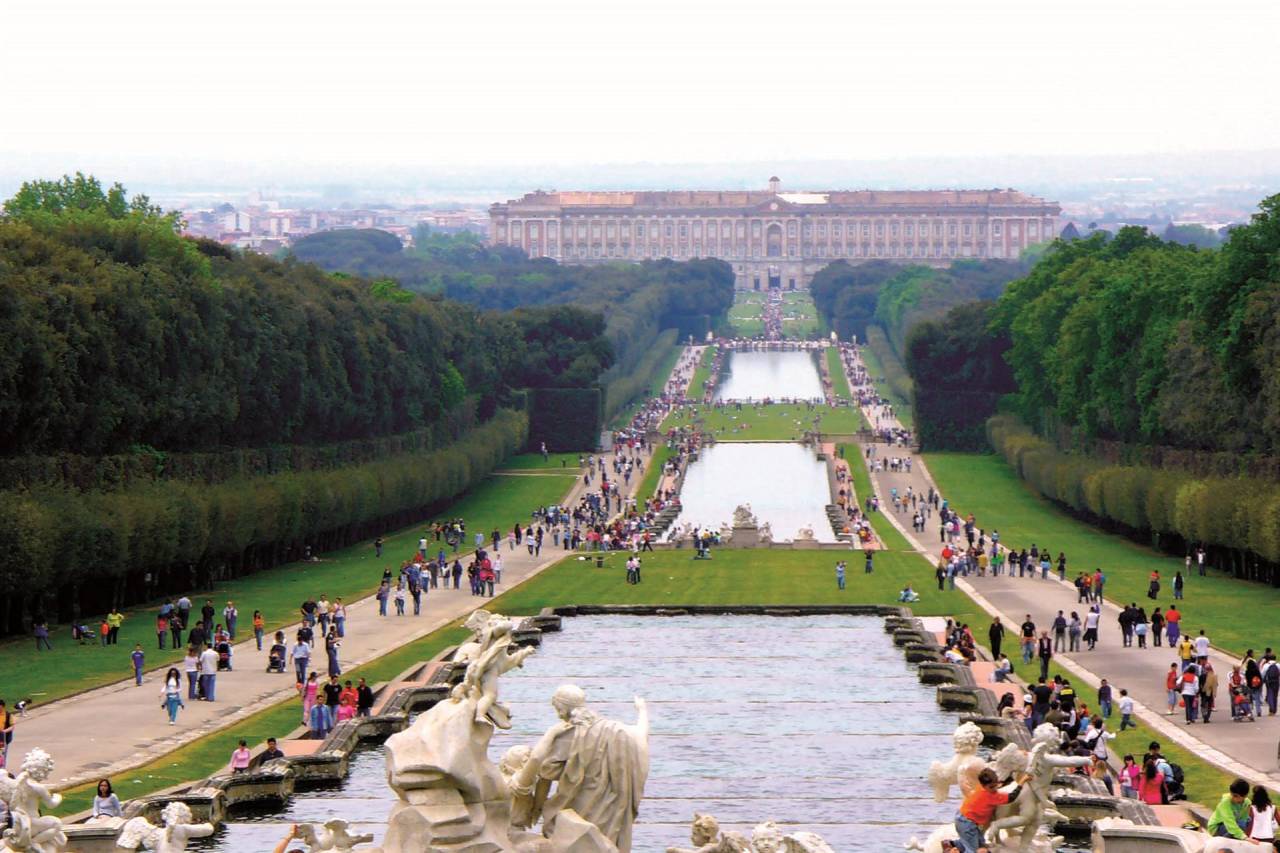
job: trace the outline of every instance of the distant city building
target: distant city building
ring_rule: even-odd
[[[1059,204],[1013,190],[881,191],[782,191],[778,177],[772,177],[765,191],[536,192],[490,207],[490,242],[520,248],[533,257],[548,257],[564,263],[600,263],[622,260],[717,258],[732,264],[738,289],[806,288],[814,273],[837,258],[856,263],[876,259],[942,266],[957,258],[1015,258],[1030,245],[1055,238]]]

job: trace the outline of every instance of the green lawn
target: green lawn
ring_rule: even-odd
[[[651,457],[646,464],[644,475],[637,487],[636,496],[638,500],[643,500],[652,496],[658,487],[663,468],[672,454],[672,450],[663,443],[655,447]]]
[[[545,461],[540,453],[527,453],[514,455],[506,460],[498,467],[497,471],[538,470],[544,470],[553,469],[557,471],[562,470],[577,471],[580,453],[550,453]]]
[[[189,593],[196,612],[208,597],[219,615],[227,600],[234,600],[240,611],[238,636],[252,635],[251,618],[254,609],[262,610],[269,632],[296,620],[300,603],[310,594],[354,600],[375,591],[384,565],[396,564],[414,550],[426,524],[386,534],[383,558],[378,561],[369,542],[324,555],[319,563],[296,562],[215,585],[215,589]],[[181,659],[181,652],[156,649],[155,618],[158,603],[127,611],[117,646],[74,645],[68,628],[51,628],[53,651],[35,652],[32,639],[11,640],[0,645],[0,686],[9,702],[28,697],[43,704],[70,694],[117,681],[132,674],[131,653],[136,642],[144,645],[147,669]],[[464,518],[470,532],[508,529],[517,521],[526,522],[533,507],[556,503],[570,490],[576,477],[576,455],[573,475],[501,476],[490,477],[439,514],[439,518]]]
[[[717,410],[709,406],[698,406],[695,414],[686,409],[672,414],[661,424],[663,430],[701,420],[704,429],[713,432],[717,440],[733,441],[801,440],[805,431],[813,428],[814,417],[818,417],[821,431],[828,434],[852,435],[864,426],[864,421],[859,410],[852,406],[833,408],[820,405],[811,411],[806,405],[778,404],[754,406],[744,403],[741,411],[729,407]]]
[[[1054,553],[1063,551],[1068,559],[1068,577],[1074,577],[1074,572],[1102,567],[1108,579],[1105,588],[1107,598],[1121,604],[1132,601],[1152,605],[1146,594],[1150,571],[1159,570],[1163,581],[1159,604],[1166,607],[1172,600],[1172,580],[1176,571],[1183,570],[1183,559],[1169,557],[1070,517],[1024,485],[1011,467],[999,456],[945,453],[926,454],[926,462],[942,493],[961,514],[973,513],[980,527],[1000,530],[1002,544],[1027,548],[1033,543]],[[1276,644],[1277,634],[1272,607],[1280,603],[1280,590],[1212,572],[1207,579],[1194,575],[1186,580],[1185,601],[1178,604],[1184,615],[1184,631],[1196,632],[1203,626],[1215,645],[1238,654]]]
[[[865,501],[873,492],[868,471],[859,444],[841,444],[846,459],[849,463],[855,491],[859,505],[865,508]],[[902,534],[885,516],[883,512],[876,512],[869,516],[872,528],[888,550],[899,551],[915,551],[913,547]]]
[[[717,348],[714,344],[705,348],[691,379],[689,387],[688,394],[691,398],[700,399],[705,392],[705,385],[711,377],[711,365],[715,357]]]
[[[761,318],[761,314],[765,301],[765,296],[758,292],[739,292],[735,293],[734,302],[728,313],[728,322],[731,335],[739,337],[755,337],[763,334],[763,322]]]
[[[806,340],[817,337],[823,331],[823,325],[811,296],[808,291],[788,291],[783,294],[782,319],[782,333],[784,338]]]
[[[840,359],[839,350],[835,347],[828,347],[825,352],[827,368],[832,382],[833,392],[838,399],[852,400],[852,393]]]
[[[899,421],[906,429],[910,430],[914,428],[913,410],[910,402],[897,393],[891,384],[887,382],[884,367],[873,348],[869,346],[862,346],[861,351],[864,364],[870,376],[877,380],[876,385],[879,391],[894,407]]]

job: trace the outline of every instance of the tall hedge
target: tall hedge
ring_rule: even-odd
[[[536,450],[544,441],[549,450],[558,452],[588,450],[597,447],[602,427],[603,392],[598,388],[545,388],[529,389],[528,447]]]
[[[1101,525],[1149,539],[1155,544],[1179,551],[1198,543],[1207,546],[1211,561],[1243,578],[1280,585],[1280,484],[1270,480],[1241,476],[1205,476],[1138,465],[1116,465],[1076,452],[1064,452],[1037,435],[1015,416],[1002,415],[991,418],[986,426],[991,444],[1027,483],[1044,496]]]
[[[306,546],[326,550],[344,546],[388,529],[413,522],[486,477],[502,459],[525,446],[529,421],[524,414],[503,410],[454,444],[435,449],[409,452],[346,467],[231,479],[211,486],[174,480],[151,482],[111,492],[48,487],[0,492],[0,586],[0,633],[21,629],[26,616],[41,611],[52,618],[73,616],[79,610],[100,611],[157,594],[265,568],[300,555]]]

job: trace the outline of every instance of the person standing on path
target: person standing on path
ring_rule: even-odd
[[[224,623],[227,632],[231,641],[236,640],[236,627],[238,619],[238,611],[233,602],[228,600],[223,611]]]
[[[198,682],[199,668],[199,656],[194,646],[189,646],[185,655],[183,664],[187,679],[188,689],[188,698],[194,701],[199,697],[199,686]]]
[[[179,708],[185,708],[181,695],[182,689],[181,676],[176,668],[170,668],[166,674],[160,693],[163,707],[168,712],[169,725],[175,725]]]
[[[200,655],[200,679],[202,699],[209,702],[215,701],[216,684],[218,660],[218,653],[211,647],[207,647]]]
[[[1203,723],[1208,724],[1212,713],[1216,705],[1216,695],[1218,687],[1218,677],[1210,661],[1206,661],[1203,666],[1200,677],[1199,704],[1200,716]]]
[[[1180,623],[1182,615],[1175,605],[1170,605],[1164,613],[1167,643],[1170,648],[1174,648],[1178,646],[1180,634]]]
[[[310,656],[310,645],[304,640],[298,639],[290,653],[290,657],[294,664],[297,675],[297,680],[299,684],[305,684]]]
[[[1194,666],[1182,672],[1180,679],[1180,693],[1185,712],[1187,725],[1196,722],[1197,716],[1197,701],[1200,689],[1200,680]]]
[[[1051,640],[1047,631],[1042,631],[1041,635],[1038,642],[1038,655],[1040,662],[1040,677],[1046,679],[1048,678],[1049,665],[1053,655],[1053,645]]]
[[[215,616],[215,610],[211,599],[206,599],[205,603],[201,609],[202,621],[206,631],[210,631],[215,624],[214,618]]]
[[[263,649],[263,641],[265,626],[264,618],[259,610],[254,610],[252,618],[252,625],[258,652]]]
[[[1098,690],[1098,700],[1101,716],[1105,719],[1110,718],[1112,711],[1112,689],[1107,679],[1102,678]]]
[[[1026,614],[1026,618],[1020,629],[1022,658],[1023,665],[1031,662],[1035,652],[1035,642],[1036,628],[1035,624],[1032,620],[1030,614]]]
[[[1166,682],[1167,716],[1172,716],[1177,708],[1179,692],[1180,673],[1179,664],[1173,663],[1166,675]]]
[[[999,616],[996,616],[988,630],[989,643],[993,660],[999,660],[1001,656],[1001,646],[1005,632],[1005,628]]]
[[[328,666],[328,672],[331,678],[337,678],[342,673],[339,662],[339,649],[341,645],[341,641],[336,637],[336,629],[331,628],[325,640]]]
[[[130,656],[134,671],[135,681],[135,686],[141,686],[143,682],[143,671],[145,663],[145,655],[140,644],[135,644],[135,648]]]
[[[1067,621],[1063,610],[1059,610],[1052,624],[1054,633],[1053,644],[1053,652],[1059,652],[1063,651],[1066,644],[1066,639]]]
[[[357,716],[366,717],[370,716],[374,701],[374,695],[372,690],[367,684],[365,679],[361,677],[357,690]]]

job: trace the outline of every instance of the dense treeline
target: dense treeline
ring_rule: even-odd
[[[1003,357],[1008,348],[1007,338],[988,335],[993,302],[972,302],[951,308],[941,319],[925,321],[913,327],[907,339],[906,364],[914,391],[913,407],[916,420],[916,433],[922,449],[980,450],[987,446],[986,422],[996,411],[1003,396],[1015,389],[1011,371]]]
[[[499,312],[405,290],[393,281],[329,273],[295,259],[273,260],[182,237],[180,220],[139,197],[81,176],[25,184],[0,216],[0,318],[7,333],[0,341],[0,514],[0,633],[21,629],[30,613],[67,617],[257,569],[299,556],[304,548],[329,549],[411,522],[480,481],[500,460],[528,442],[529,400],[538,393],[600,397],[599,379],[616,361],[601,314],[563,303]]]
[[[297,241],[292,250],[298,258],[318,264],[328,270],[350,272],[373,278],[394,278],[401,286],[423,293],[434,293],[484,309],[509,310],[521,307],[571,304],[605,316],[605,334],[614,349],[618,367],[606,379],[606,384],[630,373],[664,329],[675,328],[679,336],[702,336],[733,302],[733,275],[730,266],[717,260],[621,262],[593,265],[563,265],[546,258],[531,259],[511,247],[486,247],[470,234],[445,237],[419,228],[413,249],[405,250],[394,236],[377,230],[326,232]]]
[[[830,327],[844,339],[855,334],[865,340],[870,324],[882,327],[899,356],[904,356],[908,332],[915,323],[940,316],[953,306],[971,301],[997,298],[1010,281],[1026,273],[1038,252],[1032,251],[1017,261],[959,259],[944,268],[915,265],[905,266],[881,259],[853,266],[844,260],[833,262],[815,275],[811,288],[816,305]]]
[[[1233,229],[1221,249],[1212,252],[1165,242],[1137,228],[1122,229],[1111,241],[1100,237],[1058,245],[1025,278],[1012,284],[996,305],[990,334],[1009,336],[1008,360],[1018,385],[1013,401],[1017,413],[1047,436],[1066,427],[1084,444],[1100,438],[1136,444],[1269,455],[1280,454],[1280,232],[1280,195],[1264,200],[1253,223]]]
[[[875,324],[867,327],[866,345],[874,354],[883,372],[883,378],[893,396],[910,404],[914,397],[914,386],[902,360],[889,342],[884,330]]]
[[[988,424],[990,442],[1029,485],[1051,500],[1101,526],[1132,534],[1174,553],[1183,554],[1193,544],[1203,544],[1209,552],[1209,563],[1233,572],[1239,578],[1280,585],[1280,484],[1276,480],[1236,476],[1199,476],[1188,472],[1133,464],[1111,464],[1085,453],[1059,451],[1053,443],[1036,435],[1014,416],[994,416]]]
[[[333,278],[311,265],[239,254],[179,237],[166,218],[129,210],[118,219],[103,209],[76,208],[60,212],[11,210],[0,224],[0,319],[7,333],[0,342],[0,452],[7,456],[70,451],[91,455],[118,453],[138,444],[170,451],[345,441],[431,428],[470,395],[480,398],[482,412],[489,415],[512,387],[589,387],[614,360],[598,317],[567,305],[491,315],[438,299],[385,299],[363,279]]]
[[[20,628],[37,612],[58,620],[168,593],[209,586],[213,582],[300,558],[307,545],[318,551],[339,548],[423,518],[488,475],[500,461],[526,444],[527,417],[504,409],[461,440],[443,448],[387,456],[374,461],[331,469],[239,478],[212,485],[172,480],[144,483],[111,492],[42,488],[0,493],[0,627],[0,635]]]

